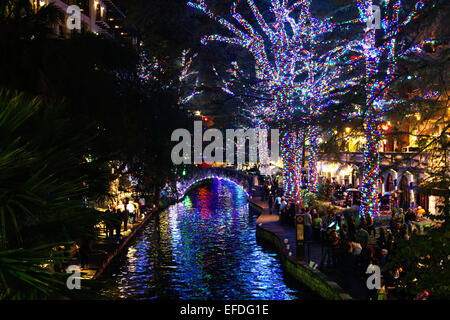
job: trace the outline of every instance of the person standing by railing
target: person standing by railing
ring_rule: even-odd
[[[331,237],[331,233],[333,232],[332,228],[327,228],[322,237],[321,244],[322,242],[322,251],[321,260],[319,266],[320,269],[322,269],[326,259],[327,265],[327,267],[330,267],[332,263],[332,256]]]
[[[121,235],[121,229],[123,217],[122,219],[122,213],[119,208],[115,208],[114,210],[115,216],[117,219],[116,225],[115,227],[116,231],[116,235],[115,235],[118,239]]]
[[[278,194],[275,199],[274,205],[275,209],[275,211],[278,215],[279,214],[281,202],[281,198]]]
[[[413,209],[408,209],[407,213],[405,215],[405,222],[407,225],[409,229],[409,232],[412,233],[413,229],[413,224],[415,224],[417,219],[415,212],[414,213]]]
[[[141,215],[146,212],[146,201],[145,197],[141,197],[139,200],[140,212]]]
[[[304,217],[304,224],[305,236],[305,240],[306,242],[310,242],[311,241],[312,231],[312,217],[311,217],[309,209],[306,209],[303,215]]]
[[[112,222],[113,213],[110,206],[108,206],[108,208],[105,212],[105,216],[106,218],[104,222],[105,224],[105,232],[106,238],[112,238],[114,226]]]
[[[127,231],[128,230],[128,226],[129,214],[128,210],[124,209],[122,212],[122,218],[124,225],[124,231]]]
[[[287,202],[284,196],[281,199],[280,210],[279,208],[281,214],[283,212],[287,209]]]
[[[315,208],[312,213],[313,213],[313,218],[312,222],[313,232],[312,236],[313,240],[319,242],[320,240],[320,234],[322,227],[322,220],[317,212],[317,211]]]

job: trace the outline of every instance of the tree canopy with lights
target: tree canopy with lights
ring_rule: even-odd
[[[205,36],[201,42],[205,44],[212,40],[238,46],[249,51],[254,58],[256,79],[245,94],[254,100],[249,104],[245,104],[247,115],[255,118],[260,123],[281,123],[281,151],[284,167],[284,184],[287,200],[300,202],[302,152],[299,152],[302,148],[308,133],[311,148],[309,150],[309,183],[311,191],[317,191],[317,158],[319,130],[317,126],[305,131],[301,122],[293,120],[295,114],[300,113],[307,116],[306,122],[318,116],[326,105],[338,97],[334,93],[355,83],[354,79],[339,82],[338,77],[342,70],[337,61],[347,52],[348,42],[331,41],[335,46],[324,53],[316,49],[323,41],[324,36],[336,27],[329,19],[316,19],[310,12],[311,0],[296,1],[291,4],[287,0],[270,2],[270,20],[264,16],[252,0],[246,1],[259,26],[253,26],[237,11],[238,1],[232,5],[230,13],[235,23],[218,16],[211,11],[204,0],[200,0],[193,2],[187,2],[189,6],[199,9],[230,32],[234,36],[215,35]],[[244,75],[235,62],[229,72],[234,80]],[[233,94],[232,83],[224,80],[224,91]],[[246,74],[244,78],[249,78]]]

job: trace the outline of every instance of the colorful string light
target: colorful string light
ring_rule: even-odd
[[[253,55],[255,62],[255,73],[259,83],[249,88],[265,98],[262,102],[255,99],[245,106],[248,115],[269,124],[273,122],[288,122],[294,114],[300,112],[304,117],[303,121],[311,125],[309,132],[309,191],[317,191],[317,154],[320,131],[313,121],[329,106],[338,102],[342,96],[348,92],[350,88],[358,83],[359,76],[343,80],[341,75],[349,64],[364,61],[365,67],[364,78],[366,85],[366,104],[364,130],[367,142],[364,151],[364,170],[361,188],[363,193],[361,213],[369,213],[374,216],[378,216],[378,204],[377,189],[379,173],[379,159],[378,148],[381,135],[379,126],[386,111],[398,104],[400,100],[387,97],[387,89],[396,76],[398,59],[412,53],[420,53],[427,40],[404,50],[400,49],[397,38],[402,28],[419,16],[426,0],[418,1],[404,20],[400,21],[401,0],[386,1],[383,6],[384,14],[381,22],[384,32],[384,43],[377,46],[375,29],[365,28],[363,38],[326,44],[334,44],[333,49],[321,53],[314,49],[324,44],[321,36],[333,30],[337,25],[331,23],[331,18],[320,20],[313,17],[310,12],[311,0],[296,1],[290,6],[286,0],[270,0],[271,24],[267,22],[252,0],[246,0],[263,34],[259,34],[257,30],[237,12],[237,2],[231,6],[231,16],[237,22],[237,26],[210,11],[204,0],[188,1],[188,5],[200,10],[231,32],[233,37],[214,35],[203,37],[202,42],[216,41],[239,46],[247,50]],[[296,155],[300,154],[298,141],[304,141],[305,133],[296,129],[289,129],[287,125],[283,128],[281,153],[284,165],[285,187],[288,197],[295,200],[295,194],[300,186],[299,171],[301,167]],[[351,21],[366,24],[372,19],[373,0],[357,0],[359,18]],[[223,81],[223,90],[230,94],[235,94],[232,81]],[[234,79],[242,74],[235,64],[230,73]],[[359,107],[357,112],[348,112],[347,117],[363,114]],[[294,18],[292,13],[296,10],[298,17]]]
[[[339,87],[348,87],[351,81],[335,86],[331,85],[336,73],[340,71],[333,59],[345,52],[343,46],[339,46],[314,61],[316,53],[313,48],[319,43],[318,37],[331,31],[335,26],[327,19],[321,21],[311,16],[310,9],[311,0],[299,1],[292,5],[288,5],[288,1],[278,1],[274,0],[270,2],[273,23],[269,25],[253,1],[246,1],[265,36],[259,34],[254,27],[237,12],[237,2],[231,6],[231,16],[238,24],[239,28],[223,18],[217,16],[209,10],[204,0],[193,1],[187,4],[202,11],[213,20],[217,22],[233,33],[234,37],[227,37],[220,35],[205,36],[201,41],[205,44],[210,41],[217,41],[240,46],[250,52],[255,60],[255,72],[259,83],[250,88],[261,96],[270,97],[261,101],[256,98],[250,105],[245,104],[247,114],[256,119],[264,119],[264,123],[291,119],[293,114],[300,108],[311,118],[317,116],[321,108],[326,106],[325,97],[330,100],[331,92]],[[288,198],[298,201],[301,184],[301,161],[295,160],[301,153],[301,146],[298,141],[304,142],[305,133],[285,128],[285,132],[282,138],[281,154],[285,168],[284,173],[284,185]],[[312,189],[317,190],[317,143],[319,130],[313,130],[311,140],[310,161]],[[229,73],[231,79],[235,79],[239,76],[249,79],[234,63]],[[222,80],[222,88],[224,92],[235,95],[231,81]],[[296,20],[291,13],[298,8],[299,15]],[[299,81],[306,72],[307,81]],[[265,38],[269,40],[267,48]],[[303,139],[297,139],[300,133]],[[273,54],[269,56],[268,50]]]
[[[302,201],[300,193],[301,181],[301,167],[302,157],[301,146],[304,142],[304,138],[303,131],[285,130],[280,134],[281,142],[280,146],[282,154],[284,154],[283,161],[283,167],[284,191],[287,202],[302,204]]]
[[[188,182],[188,184],[179,189],[178,192],[181,196],[184,196],[188,190],[198,183],[208,180],[221,180],[226,181],[232,183],[236,185],[250,198],[250,194],[248,190],[237,181],[233,179],[227,177],[214,175],[209,175],[207,176],[198,178],[194,180]]]
[[[384,113],[398,104],[401,100],[388,98],[388,90],[396,75],[398,59],[412,53],[417,53],[428,40],[404,50],[397,44],[397,37],[406,25],[420,16],[420,11],[427,1],[419,0],[403,21],[400,20],[402,0],[381,2],[383,16],[381,25],[384,32],[382,44],[376,45],[376,29],[366,29],[362,41],[356,42],[365,63],[366,97],[366,108],[364,128],[367,143],[364,149],[363,172],[361,184],[362,200],[360,211],[363,215],[367,213],[373,216],[378,216],[379,212],[378,186],[379,176],[379,149],[381,134],[380,127]],[[374,4],[372,0],[356,0],[359,12],[359,21],[365,24],[372,19],[372,8]]]
[[[165,85],[164,88],[176,88],[179,96],[178,105],[186,105],[195,97],[202,94],[203,90],[199,90],[200,85],[199,80],[198,71],[193,70],[193,62],[197,57],[197,53],[191,54],[191,50],[183,50],[180,57],[181,65],[179,72],[178,81],[173,81]],[[165,62],[153,57],[149,57],[145,50],[141,50],[139,54],[139,62],[137,68],[137,76],[142,82],[147,83],[151,81],[157,81],[159,76],[167,72],[169,68],[166,66]]]

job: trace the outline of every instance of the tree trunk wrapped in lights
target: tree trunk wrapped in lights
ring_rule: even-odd
[[[281,146],[283,166],[283,186],[285,193],[286,201],[298,204],[302,204],[301,193],[301,172],[302,152],[302,148],[304,141],[304,135],[303,130],[287,129],[281,130]]]
[[[361,183],[361,191],[363,195],[361,202],[361,214],[365,215],[367,213],[377,216],[379,209],[378,189],[379,171],[379,154],[380,136],[379,123],[374,116],[364,124],[365,135],[367,140],[364,148],[363,169],[364,167]]]
[[[309,138],[310,144],[308,149],[309,153],[308,162],[309,160],[308,171],[309,176],[308,191],[310,192],[314,192],[314,193],[318,191],[318,170],[317,166],[318,160],[318,150],[320,130],[318,126],[311,126],[309,129]]]
[[[306,105],[303,111],[310,120],[319,113],[314,107],[319,106],[324,106],[334,90],[351,84],[335,84],[335,77],[341,71],[337,60],[346,52],[347,44],[338,44],[324,54],[316,52],[317,46],[323,42],[323,35],[332,31],[336,26],[326,19],[320,20],[313,17],[310,11],[311,0],[295,1],[279,0],[271,0],[268,5],[270,6],[271,23],[266,22],[265,18],[253,0],[246,1],[258,25],[258,29],[251,25],[237,10],[238,2],[233,3],[230,12],[234,24],[222,17],[218,16],[209,9],[205,0],[188,1],[188,5],[203,12],[211,19],[217,22],[230,32],[233,36],[212,35],[202,38],[203,45],[212,40],[238,46],[249,51],[255,60],[255,70],[256,78],[260,80],[256,92],[265,92],[265,98],[271,98],[252,104],[253,109],[248,113],[263,117],[266,123],[275,122],[292,122],[293,115],[301,106]],[[298,134],[288,132],[284,134],[281,153],[286,168],[286,190],[292,199],[300,196],[294,196],[294,192],[299,193],[301,182],[301,149],[298,144],[304,142],[304,134],[298,140]],[[317,130],[313,134],[312,168],[313,190],[317,189]],[[224,91],[235,95],[228,82],[224,82],[225,86]],[[307,97],[308,102],[298,100],[298,96]],[[324,91],[317,94],[320,89]],[[246,90],[250,87],[245,85]]]
[[[202,95],[203,91],[199,89],[200,85],[198,75],[198,71],[193,68],[193,63],[197,57],[197,53],[191,53],[191,50],[187,49],[182,51],[180,57],[180,67],[178,71],[178,81],[174,81],[168,85],[177,88],[179,100],[178,101],[178,105],[187,107],[196,96]],[[145,50],[141,50],[139,54],[139,61],[137,69],[137,75],[140,80],[145,83],[148,83],[152,81],[156,81],[163,73],[168,73],[170,69],[165,61],[150,56]]]
[[[259,162],[259,171],[261,175],[265,176],[269,176],[270,174],[270,161],[267,138],[268,138],[267,132],[268,133],[266,128],[262,125],[260,125],[256,130],[258,137]]]
[[[377,9],[372,0],[357,0],[359,12],[359,21],[367,25],[362,41],[360,41],[357,49],[363,58],[365,65],[366,95],[366,111],[364,115],[364,130],[367,142],[364,149],[363,176],[361,181],[362,201],[360,209],[361,214],[369,214],[377,217],[379,213],[378,196],[379,159],[379,147],[381,135],[379,129],[384,113],[398,104],[401,100],[389,98],[388,92],[396,77],[398,60],[412,53],[421,53],[424,45],[433,40],[427,40],[410,45],[406,48],[399,45],[401,39],[399,37],[409,23],[420,16],[427,0],[420,0],[416,2],[413,8],[409,9],[403,5],[401,0],[385,3],[379,11],[383,14],[378,27],[373,22],[373,10]],[[384,33],[379,45],[377,42],[375,29],[382,29]],[[400,17],[401,11],[408,13],[402,21]]]

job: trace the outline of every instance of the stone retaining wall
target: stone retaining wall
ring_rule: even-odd
[[[310,267],[306,262],[298,261],[295,257],[289,256],[281,238],[273,232],[266,229],[258,224],[256,225],[256,238],[274,247],[279,255],[282,264],[285,270],[295,279],[325,299],[330,300],[350,300],[353,298],[348,294],[335,282],[330,280],[321,272]],[[249,201],[250,205],[254,207],[259,211],[264,210],[256,204]]]
[[[281,262],[286,271],[294,278],[318,294],[325,299],[330,300],[352,300],[351,296],[346,293],[334,282],[329,280],[324,274],[317,270],[311,268],[306,263],[301,261],[299,262],[293,257],[288,256],[288,253],[282,244],[282,240],[275,234],[257,225],[256,230],[256,234],[257,238],[271,245],[276,248],[278,253],[279,253]]]

